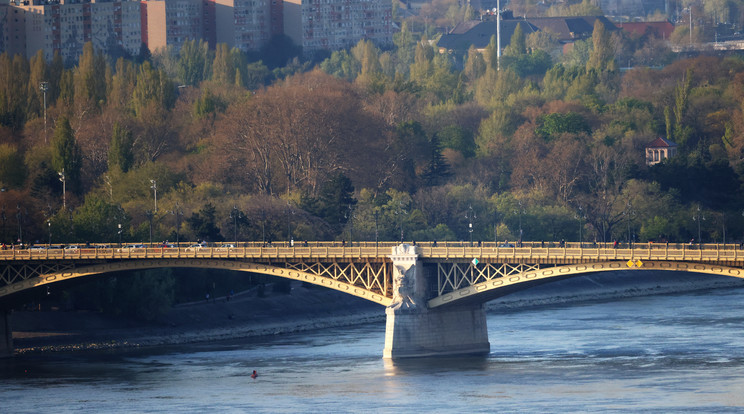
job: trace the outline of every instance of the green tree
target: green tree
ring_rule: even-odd
[[[103,198],[96,195],[89,194],[85,198],[85,202],[75,210],[73,217],[74,237],[78,242],[109,242],[116,240],[118,229],[118,223],[128,227],[128,220],[120,206],[115,205],[108,202]]]
[[[21,187],[25,180],[26,174],[26,170],[23,158],[16,147],[10,144],[4,144],[0,143],[0,187]]]
[[[83,110],[88,107],[99,108],[104,104],[107,97],[107,88],[105,75],[107,68],[105,57],[102,53],[95,53],[92,42],[88,41],[83,45],[83,53],[79,60],[78,65],[74,73],[74,83],[76,104]]]
[[[217,225],[216,214],[216,210],[213,204],[208,203],[198,212],[193,213],[191,217],[187,218],[186,221],[190,226],[197,238],[213,242],[224,240]]]
[[[596,19],[594,25],[592,36],[592,44],[593,46],[586,64],[587,71],[594,69],[598,71],[615,71],[616,67],[614,46],[610,35],[607,31],[603,23],[598,19]]]
[[[109,148],[108,165],[110,170],[117,167],[123,172],[126,173],[132,166],[134,162],[134,154],[133,150],[134,138],[132,132],[117,122],[115,122],[113,129],[111,143]]]
[[[442,128],[436,135],[439,142],[443,148],[450,148],[459,151],[464,157],[469,158],[475,156],[475,151],[476,147],[473,135],[471,132],[457,125],[449,125],[449,126]]]
[[[320,190],[317,202],[317,209],[316,214],[325,219],[328,224],[335,228],[338,233],[342,230],[349,218],[350,208],[357,204],[353,196],[354,192],[354,187],[350,179],[340,171],[323,184]]]
[[[510,40],[510,44],[505,48],[504,52],[504,56],[520,56],[526,54],[526,37],[522,28],[522,24],[517,23],[516,27]]]
[[[203,40],[186,40],[179,51],[178,70],[178,77],[183,84],[195,86],[210,77],[212,59],[210,57],[208,43]]]

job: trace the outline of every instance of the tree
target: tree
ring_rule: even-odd
[[[67,118],[63,116],[57,119],[57,123],[51,144],[52,148],[52,167],[58,172],[64,172],[67,189],[73,192],[78,193],[82,191],[80,178],[80,174],[82,166],[82,158],[81,151],[76,141],[73,131]]]
[[[195,86],[210,76],[211,66],[212,60],[209,53],[208,43],[203,40],[186,40],[183,44],[179,52],[178,69],[178,76],[183,84]]]
[[[113,168],[118,167],[122,172],[126,173],[132,167],[134,160],[133,144],[134,140],[132,132],[128,129],[115,122],[113,129],[111,143],[109,149],[108,165],[110,170]]]
[[[353,196],[354,192],[354,187],[350,179],[342,173],[337,173],[324,183],[320,191],[318,199],[317,214],[327,221],[326,222],[340,232],[349,219],[350,209],[357,203]]]
[[[216,223],[216,210],[213,204],[208,203],[198,212],[193,213],[191,217],[187,218],[186,221],[190,226],[197,238],[213,242],[224,240]]]
[[[590,53],[589,58],[586,64],[587,71],[594,69],[598,71],[615,71],[616,69],[614,46],[610,35],[607,31],[603,23],[596,18],[592,35],[592,43],[593,47]]]
[[[516,26],[512,36],[510,40],[510,44],[505,48],[504,53],[505,56],[518,56],[526,54],[526,37],[522,28],[522,24],[518,23]]]
[[[0,144],[0,187],[10,186],[11,187],[21,187],[25,181],[26,173],[26,168],[21,155],[16,147],[10,144]]]

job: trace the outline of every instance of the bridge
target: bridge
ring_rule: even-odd
[[[173,267],[223,269],[275,276],[327,287],[374,302],[385,307],[387,319],[384,358],[398,358],[433,355],[476,354],[489,352],[484,302],[541,284],[589,273],[624,270],[648,270],[679,271],[744,278],[744,251],[737,245],[640,244],[618,246],[589,243],[526,243],[515,246],[508,243],[428,243],[410,244],[358,242],[351,245],[327,242],[300,243],[265,246],[257,243],[203,247],[134,246],[130,247],[93,246],[66,249],[44,246],[39,248],[0,250],[0,355],[10,355],[13,351],[9,304],[23,294],[45,286],[78,278],[92,278],[118,271]]]

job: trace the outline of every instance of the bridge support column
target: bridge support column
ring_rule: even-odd
[[[12,331],[10,321],[10,311],[0,309],[0,358],[13,356],[13,352]]]
[[[490,350],[487,329],[485,310],[482,304],[443,309],[430,309],[426,308],[427,282],[423,267],[419,261],[416,246],[402,244],[393,248],[393,304],[386,309],[386,333],[383,357],[392,359],[418,357],[487,354]]]

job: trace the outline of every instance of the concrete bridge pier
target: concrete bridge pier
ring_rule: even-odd
[[[0,358],[12,356],[14,351],[12,337],[12,332],[10,320],[10,311],[6,310],[0,309]]]
[[[424,269],[419,261],[416,246],[403,244],[393,248],[393,303],[386,310],[386,333],[383,357],[392,359],[418,357],[466,355],[487,355],[490,351],[484,306],[480,304],[442,309],[427,309],[426,302],[428,285]]]

